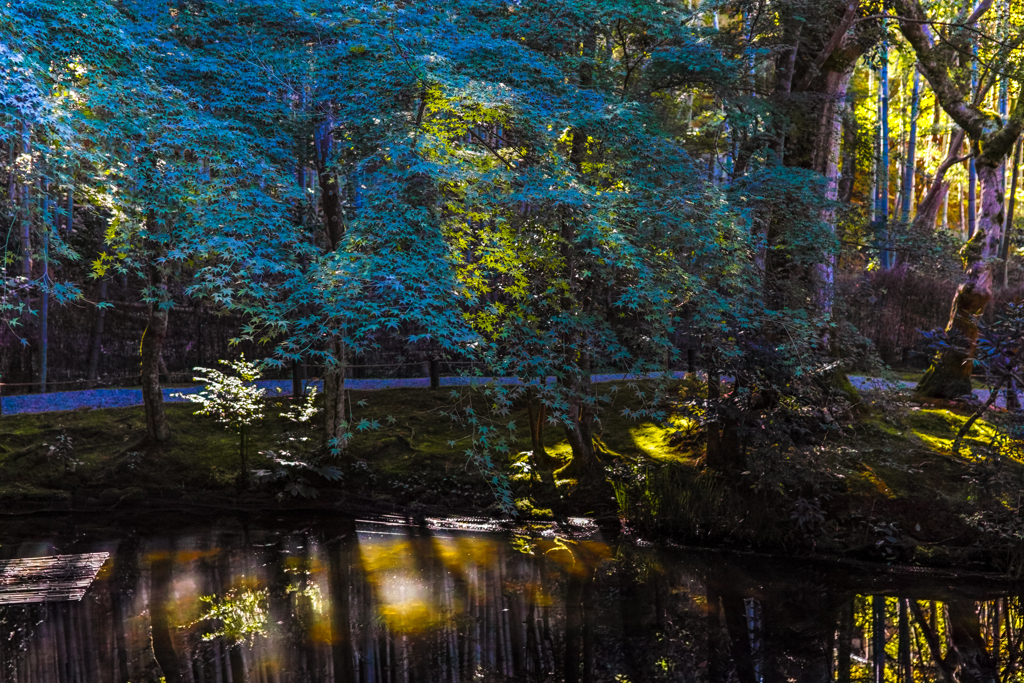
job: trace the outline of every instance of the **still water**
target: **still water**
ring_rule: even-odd
[[[107,683],[158,681],[198,683],[287,682],[430,683],[473,681],[737,681],[1018,681],[1024,640],[1020,584],[999,577],[818,560],[788,560],[759,555],[642,547],[586,524],[498,533],[451,521],[412,525],[397,519],[359,521],[344,517],[268,518],[243,516],[100,521],[65,518],[6,525],[0,532],[0,682]]]

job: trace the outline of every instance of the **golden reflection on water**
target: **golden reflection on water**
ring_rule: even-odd
[[[837,593],[817,568],[803,575],[800,563],[767,567],[763,557],[680,554],[605,543],[597,531],[573,538],[542,531],[512,536],[379,525],[351,526],[314,531],[228,535],[196,533],[118,547],[81,602],[42,606],[40,612],[0,612],[0,626],[12,626],[9,638],[24,637],[15,650],[0,650],[18,676],[0,681],[64,681],[63,662],[73,660],[90,683],[145,680],[166,667],[181,666],[183,683],[354,681],[358,683],[427,683],[512,680],[552,683],[569,678],[579,681],[710,680],[715,666],[720,680],[752,681],[771,669],[773,680],[791,680],[814,667],[822,669],[814,681],[830,680],[825,661],[849,671],[851,680],[870,674],[868,650],[876,617],[886,620],[890,653],[895,657],[901,619],[935,630],[937,638],[956,639],[970,625],[972,642],[987,643],[990,659],[1007,663],[1011,636],[1016,649],[1024,642],[1024,609],[1019,598],[989,590],[956,596],[944,574],[923,590],[924,575],[905,578],[899,573],[843,575],[844,593]],[[937,680],[927,652],[913,642],[914,681]],[[891,597],[909,589],[921,591],[913,603]],[[886,597],[880,618],[870,590]],[[1020,679],[1014,658],[1007,681]]]

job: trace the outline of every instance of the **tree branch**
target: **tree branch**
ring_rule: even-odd
[[[985,13],[989,10],[993,3],[993,0],[982,0],[974,11],[964,22],[965,25],[972,25],[978,22]],[[962,12],[969,8],[969,5],[965,1]]]
[[[961,427],[956,436],[952,447],[953,455],[959,456],[960,447],[963,439],[973,425],[991,406],[995,402],[999,391],[1006,379],[1005,375],[1000,377],[996,384],[990,392],[990,396],[971,416]]]
[[[972,140],[980,139],[991,125],[990,117],[969,104],[949,74],[947,63],[951,62],[949,50],[933,44],[923,27],[929,21],[918,0],[894,0],[900,16],[898,21],[901,32],[914,49],[917,56],[920,70],[928,81],[939,103],[956,124],[965,130]]]
[[[470,128],[469,132],[472,137],[476,138],[479,144],[492,153],[492,155],[504,163],[510,170],[516,170],[514,165],[499,154],[498,151],[491,146],[487,144],[485,140],[472,128]]]
[[[805,91],[813,81],[826,61],[839,46],[847,33],[856,20],[859,7],[859,0],[849,0],[846,10],[837,28],[830,37],[822,50],[815,58],[808,70],[797,85],[796,91]]]

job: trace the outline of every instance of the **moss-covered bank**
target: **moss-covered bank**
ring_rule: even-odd
[[[640,534],[670,536],[682,542],[789,552],[825,552],[880,560],[985,566],[1017,571],[1024,561],[1024,526],[1017,521],[1024,484],[1024,449],[1007,437],[1006,414],[995,413],[975,425],[958,457],[949,452],[953,437],[969,411],[947,403],[916,403],[910,396],[870,396],[857,422],[824,424],[800,446],[756,460],[749,471],[728,476],[705,469],[700,431],[681,419],[667,426],[632,421],[620,415],[626,393],[604,386],[613,403],[605,413],[599,438],[612,483],[589,490],[522,467],[510,467],[513,491],[523,516],[589,514],[604,518],[628,517],[627,526]],[[0,512],[24,514],[37,510],[128,510],[139,507],[200,505],[255,506],[262,508],[314,507],[438,514],[484,514],[497,512],[489,484],[465,453],[470,434],[447,416],[454,400],[451,393],[404,389],[351,394],[360,418],[381,426],[357,433],[345,455],[336,462],[344,477],[339,483],[309,477],[319,494],[314,500],[282,495],[281,483],[260,485],[241,494],[234,489],[238,463],[237,436],[196,415],[189,404],[167,405],[172,441],[156,449],[143,444],[144,420],[141,408],[82,411],[13,416],[0,419]],[[298,427],[273,411],[250,435],[258,450],[288,448],[317,439],[312,427]],[[560,429],[547,428],[544,437],[549,454],[564,460],[570,454]],[[511,463],[527,464],[525,452],[532,448],[527,428],[519,430]],[[526,405],[502,420],[527,424]],[[268,466],[264,456],[255,457],[255,467]]]

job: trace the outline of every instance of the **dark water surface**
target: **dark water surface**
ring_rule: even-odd
[[[397,520],[356,521],[341,517],[273,518],[190,516],[104,523],[65,517],[6,524],[0,531],[0,681],[74,683],[185,681],[192,683],[280,683],[304,681],[378,683],[490,681],[738,681],[1019,681],[1024,637],[1019,583],[991,576],[702,551],[645,548],[607,536],[593,526],[497,533],[441,522],[416,527]]]

